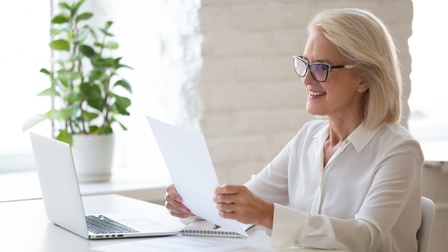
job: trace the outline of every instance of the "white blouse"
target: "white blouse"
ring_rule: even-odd
[[[366,251],[391,251],[412,252],[418,250],[416,235],[421,223],[421,179],[423,156],[419,143],[413,139],[406,129],[398,124],[390,124],[371,131],[361,125],[346,139],[323,168],[324,156],[323,147],[329,133],[327,120],[315,120],[307,123],[276,157],[257,175],[245,184],[254,194],[268,201],[274,202],[274,217],[271,237],[272,247],[281,248],[292,246],[328,249],[344,249],[357,252]]]

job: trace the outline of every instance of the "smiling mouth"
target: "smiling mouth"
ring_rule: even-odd
[[[326,94],[326,92],[309,91],[309,93],[308,91],[309,95],[314,97],[318,96],[322,96]]]

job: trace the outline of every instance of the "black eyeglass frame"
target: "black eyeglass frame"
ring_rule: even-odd
[[[293,63],[294,69],[296,73],[299,77],[305,77],[309,69],[314,80],[315,80],[319,82],[325,82],[328,78],[331,69],[337,69],[346,68],[348,69],[353,68],[356,66],[347,64],[348,65],[332,65],[334,66],[324,63],[314,63],[310,64],[304,60],[305,59],[301,56],[293,56]],[[326,68],[326,74],[324,80],[319,80],[318,81],[310,67],[314,65],[325,66]],[[303,75],[303,76],[297,71],[296,64],[295,65],[296,60],[300,60],[302,62],[306,65],[306,69]]]

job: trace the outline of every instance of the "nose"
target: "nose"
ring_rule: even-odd
[[[305,86],[308,85],[312,84],[316,84],[317,82],[312,75],[310,69],[308,69],[308,71],[306,73],[304,77],[302,77],[302,81]]]

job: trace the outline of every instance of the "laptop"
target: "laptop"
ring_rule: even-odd
[[[134,216],[129,213],[113,213],[89,215],[85,214],[73,158],[70,145],[60,141],[31,132],[30,135],[34,157],[36,164],[44,203],[47,217],[52,223],[87,239],[105,239],[118,238],[164,236],[175,235],[179,234],[180,230],[167,226],[161,224],[154,220],[139,216]],[[106,227],[106,229],[113,229],[107,231],[99,227]]]

